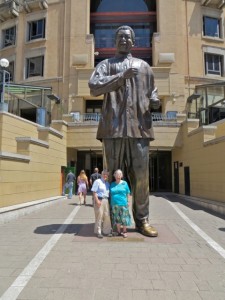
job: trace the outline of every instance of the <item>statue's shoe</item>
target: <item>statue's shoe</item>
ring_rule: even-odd
[[[144,222],[138,226],[136,226],[136,230],[142,234],[149,237],[157,237],[158,235],[158,233],[156,229],[147,222]]]

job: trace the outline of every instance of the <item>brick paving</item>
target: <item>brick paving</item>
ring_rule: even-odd
[[[175,205],[195,224],[225,250],[225,218],[209,212],[192,204],[185,205],[185,198],[172,194],[158,194],[150,196],[151,222],[159,231],[159,236],[155,238],[147,238],[134,231],[134,225],[128,231],[128,238],[124,239],[120,237],[97,239],[93,233],[94,219],[94,213],[91,204],[91,196],[88,196],[88,206],[78,206],[78,197],[74,196],[70,199],[59,199],[28,214],[0,225],[0,299],[8,300],[1,296],[10,288],[14,281],[52,237],[60,234],[59,230],[73,210],[77,208],[77,213],[70,223],[64,229],[55,245],[46,256],[19,294],[16,299],[25,300],[80,300],[114,300],[132,299],[136,300],[155,299],[171,300],[175,299],[186,300],[190,299],[219,300],[225,300],[225,259],[215,250],[192,228],[181,217],[170,204],[170,201]]]

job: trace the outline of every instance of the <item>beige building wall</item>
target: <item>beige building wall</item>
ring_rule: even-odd
[[[25,202],[51,197],[60,195],[62,190],[61,167],[66,165],[66,126],[61,126],[60,132],[52,127],[43,127],[11,114],[4,112],[0,112],[0,143],[1,147],[0,154],[0,207],[8,206]]]
[[[223,154],[224,150],[225,142],[224,129],[225,123],[224,119],[216,124],[200,127],[195,124],[194,125],[192,120],[186,120],[180,129],[181,133],[182,144],[180,146],[173,149],[172,154],[173,162],[177,161],[179,165],[180,194],[185,194],[185,190],[184,167],[190,167],[190,192],[191,196],[225,202],[225,171],[224,167],[225,163],[225,158]],[[222,130],[222,136],[221,133],[221,128]]]

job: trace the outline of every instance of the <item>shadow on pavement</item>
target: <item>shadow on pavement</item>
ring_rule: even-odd
[[[186,200],[184,199],[186,198],[181,197],[177,194],[169,193],[151,193],[156,197],[160,197],[165,198],[165,199],[175,203],[178,202],[189,208],[193,210],[199,210],[204,211],[207,213],[222,219],[225,220],[225,215],[221,213],[213,211],[212,209],[208,208],[205,207],[200,204],[195,203],[188,199],[188,196]]]
[[[93,205],[91,204],[85,204],[87,205],[82,204],[81,207],[84,207],[82,206],[87,207],[92,207],[93,209]],[[70,203],[67,205],[79,206],[81,206],[77,203]]]
[[[84,224],[51,224],[38,227],[34,230],[34,233],[39,234],[70,234],[74,235],[73,242],[90,241],[96,241],[97,237],[94,233],[94,223],[88,223]],[[156,227],[159,233],[158,237],[150,238],[142,235],[136,231],[134,227],[128,227],[127,230],[128,234],[128,238],[124,239],[123,237],[110,237],[106,236],[100,241],[109,241],[114,242],[118,241],[129,242],[148,242],[153,243],[174,244],[181,243],[180,241],[172,231],[169,227],[163,224],[155,224]]]
[[[225,232],[225,228],[218,228],[219,230]]]
[[[54,233],[61,234],[61,233],[68,234],[73,234],[77,236],[91,237],[94,236],[93,230],[94,226],[94,223],[91,223],[87,224],[51,224],[38,227],[34,230],[34,233],[39,234],[56,234]],[[62,225],[67,226],[65,230],[63,231],[58,229],[62,226]],[[64,226],[63,230],[65,228]],[[85,231],[84,229],[85,227]]]

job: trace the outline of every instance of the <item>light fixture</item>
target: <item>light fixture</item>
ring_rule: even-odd
[[[60,97],[57,96],[53,94],[50,94],[46,96],[51,100],[54,100],[56,104],[59,104],[61,101]]]
[[[9,62],[6,58],[2,58],[1,60],[0,58],[1,79],[1,83],[0,81],[1,86],[0,95],[0,103],[1,105],[0,110],[5,109],[4,106],[8,104],[4,103],[5,88],[6,82],[6,73],[9,77],[9,82],[10,80],[10,73],[4,69],[7,68],[9,66]]]
[[[195,100],[200,97],[201,97],[201,94],[199,94],[195,92],[187,98],[187,102],[190,103],[193,101],[191,100]]]
[[[3,68],[7,68],[9,66],[9,62],[6,58],[2,58],[1,60],[0,58],[0,66]]]
[[[175,103],[176,102],[176,98],[177,96],[175,92],[172,92],[171,94],[172,98],[172,102]]]

